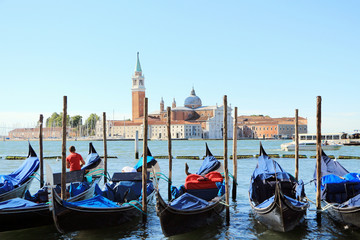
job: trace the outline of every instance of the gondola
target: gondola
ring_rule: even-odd
[[[305,201],[304,185],[302,180],[296,181],[292,175],[282,169],[278,163],[270,158],[269,158],[260,143],[260,153],[258,159],[258,163],[252,175],[249,192],[249,198],[251,207],[257,220],[270,229],[281,232],[287,232],[292,230],[304,220],[309,203]]]
[[[220,172],[222,167],[220,163],[211,153],[206,143],[206,156],[199,171],[195,174],[187,173],[188,174],[185,181],[185,186],[180,186],[180,190],[173,186],[172,187],[172,191],[173,199],[168,203],[164,201],[158,189],[156,189],[156,212],[159,217],[163,234],[167,237],[192,231],[202,227],[210,225],[218,220],[224,218],[220,215],[224,208],[223,200],[224,201],[225,186],[223,181],[223,177]]]
[[[19,229],[35,227],[53,224],[52,214],[49,210],[48,189],[49,186],[54,186],[56,190],[56,195],[61,193],[60,192],[61,173],[52,174],[48,167],[46,177],[48,179],[45,186],[32,196],[29,192],[26,192],[25,199],[17,198],[11,199],[0,203],[0,232]],[[96,184],[100,181],[101,177],[98,172],[103,173],[103,165],[102,161],[97,153],[91,143],[89,145],[89,154],[86,160],[86,164],[81,171],[73,171],[67,173],[66,182],[70,184],[66,187],[70,195],[69,202],[79,201],[93,197]],[[35,151],[32,155],[36,156]]]
[[[55,226],[60,233],[72,232],[78,230],[100,228],[120,225],[142,216],[141,196],[142,190],[142,173],[133,168],[134,172],[117,172],[113,174],[110,182],[105,184],[104,189],[97,188],[95,197],[87,200],[71,203],[61,199],[58,195],[54,194],[50,195],[52,199],[53,206],[51,207]],[[154,178],[149,178],[148,172],[147,193],[147,202],[151,201],[154,195]],[[148,168],[155,166],[158,162],[148,153],[147,162]],[[140,164],[135,167],[141,167]],[[138,162],[142,161],[142,157]]]
[[[346,169],[337,161],[330,158],[322,151],[321,160],[321,194],[322,206],[330,216],[332,218],[336,221],[345,224],[360,227],[360,173],[351,173]],[[314,179],[316,180],[316,169],[315,167]]]
[[[29,149],[27,158],[21,166],[15,171],[10,174],[6,175],[0,175],[0,202],[17,197],[22,198],[27,190],[28,190],[39,168],[40,162],[35,153],[29,142]]]

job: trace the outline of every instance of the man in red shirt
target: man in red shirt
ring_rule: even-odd
[[[82,167],[85,163],[81,155],[75,152],[76,150],[74,146],[72,146],[69,148],[70,154],[67,156],[66,161],[67,168],[70,168],[70,172],[71,171],[81,170],[81,165]]]

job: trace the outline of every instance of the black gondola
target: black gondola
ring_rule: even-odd
[[[55,225],[58,231],[62,233],[85,229],[100,228],[119,225],[132,220],[135,218],[142,216],[141,196],[142,186],[142,172],[135,172],[135,168],[133,172],[119,172],[114,174],[110,182],[106,184],[103,191],[98,188],[96,192],[96,196],[90,199],[82,201],[70,203],[61,199],[58,195],[54,194],[50,195],[53,199],[52,213]],[[155,178],[149,179],[149,174],[148,172],[147,193],[147,202],[151,201],[154,195],[154,187],[153,183],[156,183]],[[150,154],[147,159],[149,168],[157,164],[156,160]],[[139,161],[142,162],[142,157]]]
[[[322,151],[321,162],[321,193],[322,205],[329,215],[336,221],[353,226],[360,227],[360,173],[350,173],[337,161],[330,158]],[[316,180],[316,169],[315,167],[314,179]]]
[[[17,197],[22,198],[27,190],[28,190],[35,176],[35,175],[39,168],[40,162],[35,152],[29,142],[29,149],[27,158],[23,164],[15,171],[8,175],[0,175],[0,202]]]
[[[221,167],[220,163],[211,153],[206,144],[206,156],[200,169],[196,174],[188,174],[184,187],[180,187],[180,192],[177,188],[173,187],[173,198],[168,204],[164,201],[158,189],[156,189],[156,212],[160,219],[161,226],[163,233],[167,237],[192,231],[202,227],[210,225],[222,218],[221,213],[225,207],[223,203],[224,199],[225,187],[222,175],[218,172]]]
[[[56,196],[60,191],[61,173],[52,174],[48,168],[47,176],[54,176],[50,181],[52,183],[46,183],[46,186],[39,190],[33,197],[29,193],[25,195],[25,199],[16,198],[6,201],[0,203],[0,232],[5,231],[28,228],[53,224],[52,214],[49,210],[48,197],[48,188],[49,184],[56,186],[57,192]],[[100,181],[101,177],[96,173],[103,172],[102,165],[102,161],[90,142],[89,149],[89,154],[86,161],[86,164],[81,171],[76,171],[68,172],[67,175],[66,182],[71,184],[68,189],[75,186],[78,186],[73,189],[68,201],[72,202],[90,198],[93,197],[96,183]],[[87,176],[92,178],[88,187],[85,183],[82,186],[82,181],[84,181],[85,171],[88,171]],[[86,185],[86,188],[81,188]]]
[[[259,221],[270,229],[277,231],[284,232],[291,231],[304,220],[309,203],[305,201],[304,185],[302,180],[296,181],[292,175],[283,170],[277,162],[268,157],[260,143],[260,153],[258,159],[258,163],[251,178],[249,193],[249,200],[255,216]]]

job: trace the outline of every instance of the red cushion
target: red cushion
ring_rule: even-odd
[[[195,174],[191,174],[186,177],[185,184],[185,189],[202,189],[217,188],[216,183],[217,182],[222,182],[223,179],[220,173],[213,171],[215,172],[211,172],[205,175],[205,177]]]
[[[205,177],[209,179],[214,182],[221,182],[223,181],[223,177],[222,176],[219,172],[215,171],[211,172],[205,175]]]

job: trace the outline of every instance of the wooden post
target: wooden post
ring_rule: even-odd
[[[139,142],[138,131],[136,131],[135,134],[135,159],[139,159],[138,143]]]
[[[295,109],[295,177],[296,181],[298,181],[298,177],[299,161],[299,141],[298,124],[298,109]]]
[[[224,150],[224,165],[225,185],[225,192],[226,212],[226,225],[229,226],[230,222],[229,202],[229,182],[228,171],[227,152],[227,106],[227,95],[224,95],[223,104],[223,130]]]
[[[40,164],[40,187],[41,189],[44,185],[44,170],[43,153],[43,116],[44,115],[40,114],[39,125],[39,144]]]
[[[147,215],[146,217],[147,211],[147,145],[148,125],[148,98],[144,98],[144,110],[143,129],[143,156],[142,175],[142,209],[145,214],[143,214],[143,219],[144,223],[147,219]]]
[[[317,184],[316,201],[316,205],[318,210],[322,209],[321,208],[321,188],[320,190],[321,182],[321,96],[318,96],[317,99],[317,111],[316,120],[317,132],[316,136],[317,152],[316,156],[317,164],[316,163],[317,169],[316,168],[317,177]]]
[[[234,113],[233,132],[233,171],[233,182],[232,195],[232,199],[235,200],[236,200],[237,187],[237,107],[235,107],[234,109]]]
[[[63,99],[63,110],[62,129],[62,164],[61,183],[61,198],[64,200],[66,200],[66,133],[67,113],[67,96],[64,96]]]
[[[106,125],[106,114],[107,113],[103,112],[103,134],[104,150],[104,175],[107,176],[107,142]],[[104,185],[107,181],[107,177],[104,177]]]
[[[167,107],[167,126],[168,144],[168,149],[169,167],[168,192],[168,201],[172,200],[171,199],[171,193],[172,175],[172,153],[171,136],[171,108],[169,107]]]

